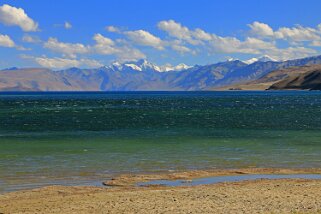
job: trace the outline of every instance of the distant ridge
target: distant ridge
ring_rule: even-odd
[[[278,82],[281,82],[287,79],[297,78],[300,74],[304,74],[315,70],[321,69],[321,64],[318,64],[314,65],[308,65],[293,67],[277,70],[268,73],[260,78],[256,80],[254,80],[241,84],[236,84],[227,86],[220,88],[215,89],[217,90],[258,90],[279,89],[286,89],[279,86],[278,87]],[[272,86],[275,84],[275,85],[274,89]]]
[[[11,68],[2,69],[2,71],[8,70],[6,71],[11,70],[18,70],[20,68],[14,67],[9,67]]]
[[[24,69],[13,68],[0,71],[0,91],[93,91],[158,91],[162,90],[171,91],[176,90],[187,91],[210,90],[229,86],[230,85],[242,84],[257,80],[273,71],[296,66],[304,66],[317,64],[321,64],[321,56],[318,56],[280,62],[272,61],[266,55],[265,57],[251,64],[247,64],[239,60],[231,60],[203,66],[197,65],[192,67],[182,64],[175,66],[166,65],[166,68],[158,66],[145,60],[120,63],[116,62],[110,65],[95,69],[87,69],[73,68],[57,71],[41,68],[32,68]]]

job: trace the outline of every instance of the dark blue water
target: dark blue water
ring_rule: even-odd
[[[230,92],[142,92],[78,93],[0,93],[0,191],[32,184],[41,185],[50,183],[65,182],[71,183],[105,179],[115,174],[131,172],[137,173],[196,169],[261,167],[302,168],[321,168],[321,92],[237,92]]]

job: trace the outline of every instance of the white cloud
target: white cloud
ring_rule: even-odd
[[[168,33],[172,36],[181,39],[191,39],[190,32],[188,28],[184,26],[183,26],[179,23],[178,23],[173,20],[169,20],[167,21],[162,21],[158,23],[158,27],[162,30],[167,32]]]
[[[206,32],[201,29],[197,28],[199,29],[197,29],[193,32],[193,36],[197,39],[198,39],[206,41],[210,41],[212,39],[212,35]]]
[[[15,48],[18,50],[22,51],[26,51],[31,49],[28,49],[22,46],[20,46],[16,44],[15,43],[8,35],[4,35],[0,34],[0,47]]]
[[[251,28],[251,33],[259,37],[268,37],[273,38],[277,40],[285,40],[289,41],[292,45],[300,45],[300,42],[311,42],[312,47],[313,46],[318,46],[319,42],[321,39],[320,32],[321,34],[321,24],[316,27],[318,28],[304,27],[299,25],[295,27],[290,28],[288,27],[282,27],[275,31],[268,25],[264,23],[261,23],[256,21],[251,24],[247,25]]]
[[[90,50],[90,48],[80,43],[67,43],[59,42],[58,39],[54,38],[49,38],[47,42],[44,43],[44,47],[53,51],[64,54],[64,56],[66,56],[72,58],[76,58],[76,55],[79,54],[84,54],[89,52]]]
[[[101,54],[104,55],[116,55],[119,60],[124,61],[143,59],[147,57],[142,53],[142,52],[137,49],[127,46],[117,46],[115,42],[109,38],[102,36],[104,35],[99,34],[95,34],[93,38],[96,42],[95,46],[93,48],[95,53]]]
[[[62,68],[71,67],[75,67],[79,66],[79,61],[75,59],[71,59],[57,58],[49,58],[41,57],[37,57],[33,59],[37,62],[40,66],[48,68]]]
[[[234,37],[222,37],[214,35],[213,34],[213,38],[210,42],[211,47],[214,49],[214,52],[227,53],[234,53],[255,54],[260,54],[263,50],[267,50],[275,47],[274,43],[269,42],[261,40],[256,38],[250,37],[246,38],[246,40],[242,41]]]
[[[120,48],[117,53],[118,60],[123,61],[133,61],[141,59],[145,59],[146,57],[146,55],[139,50],[131,47],[123,46],[125,47]]]
[[[24,42],[31,43],[39,43],[41,42],[40,38],[36,37],[38,36],[25,35],[22,37],[22,41]]]
[[[310,45],[316,47],[321,47],[321,40],[314,40],[316,41],[312,41]]]
[[[4,35],[0,34],[0,46],[5,47],[12,48],[16,47],[15,43],[8,35]]]
[[[107,55],[111,55],[116,53],[117,52],[117,48],[115,46],[115,42],[112,40],[100,34],[95,34],[93,38],[96,42],[96,45],[94,46],[95,52],[99,53],[100,54]]]
[[[96,60],[90,59],[81,59],[79,60],[80,64],[81,65],[91,68],[95,68],[102,67],[103,65],[103,64]]]
[[[53,58],[49,58],[45,56],[40,57],[36,57],[27,55],[21,55],[22,58],[32,60],[41,66],[46,68],[59,69],[74,67],[80,67],[95,68],[100,67],[103,65],[101,63],[95,60],[91,59],[71,59],[55,57]]]
[[[190,53],[194,53],[191,49],[185,46],[181,45],[179,45],[175,44],[171,46],[172,49],[182,54],[192,52]]]
[[[286,48],[280,49],[276,48],[273,48],[263,53],[266,54],[267,54],[273,58],[280,60],[286,60],[293,59],[302,58],[317,54],[317,51],[313,49],[302,47],[290,47]]]
[[[262,49],[269,49],[275,45],[271,42],[267,42],[257,38],[251,37],[246,38],[246,40],[242,41],[237,38],[233,37],[224,37],[209,33],[203,30],[198,28],[194,30],[191,30],[181,24],[176,22],[173,19],[168,21],[163,21],[159,22],[158,27],[162,30],[166,31],[169,35],[178,39],[182,41],[185,41],[191,45],[196,46],[200,46],[204,48],[209,50],[213,53],[219,52],[220,53],[244,53],[259,54]],[[185,52],[190,51],[191,53],[191,49],[189,47],[185,47]],[[176,50],[176,47],[171,47]]]
[[[72,24],[71,23],[66,21],[64,24],[64,28],[67,29],[71,29],[72,28]]]
[[[137,47],[144,46],[153,48],[160,51],[163,50],[174,51],[180,54],[203,54],[207,55],[220,54],[247,54],[262,55],[266,54],[281,60],[297,58],[308,56],[318,53],[312,46],[321,47],[321,24],[314,28],[299,26],[291,27],[282,27],[275,31],[267,24],[256,21],[248,25],[250,29],[249,35],[246,38],[229,36],[221,36],[214,33],[211,33],[199,28],[191,29],[173,20],[158,22],[158,28],[168,34],[163,38],[157,35],[144,30],[138,30],[126,31],[114,26],[107,26],[106,31],[116,33],[117,38],[113,39],[109,38],[98,33],[93,36],[93,44],[69,43],[62,42],[55,38],[50,38],[44,43],[43,47],[62,54],[61,58],[55,58],[39,57],[38,61],[57,64],[60,63],[82,63],[77,59],[78,55],[85,54],[93,54],[114,56],[119,61],[137,60],[146,58],[146,55],[140,51]],[[35,42],[37,39],[25,34],[22,41],[29,42]],[[282,44],[282,48],[277,47]],[[84,60],[81,61],[84,65]]]
[[[164,43],[161,39],[146,31],[142,30],[139,30],[135,31],[128,31],[124,33],[126,36],[136,44],[146,46],[150,46],[156,49],[160,50],[164,50]]]
[[[267,36],[269,37],[274,35],[274,32],[272,28],[268,25],[267,24],[255,21],[255,22],[251,23],[253,24],[248,24],[248,25],[251,29],[252,34],[255,35],[266,37]]]
[[[107,26],[105,29],[109,32],[116,33],[120,33],[121,31],[118,27],[112,26]]]
[[[133,60],[145,58],[147,57],[139,50],[127,45],[121,44],[117,42],[117,43],[111,39],[100,34],[96,34],[92,37],[96,44],[92,45],[86,45],[79,43],[64,43],[59,41],[55,38],[49,38],[48,41],[44,43],[44,47],[51,50],[62,54],[63,58],[67,58],[76,59],[77,55],[84,54],[90,54],[109,55],[113,55],[117,57],[117,59],[123,60],[124,59],[129,60]]]
[[[264,41],[256,38],[251,37],[247,37],[245,41],[241,42],[240,46],[237,48],[240,48],[242,50],[251,50],[249,51],[250,53],[252,49],[254,51],[257,50],[269,50],[274,48],[275,46],[275,44],[271,42]]]
[[[313,28],[298,26],[291,28],[283,27],[275,31],[267,24],[256,21],[248,25],[251,29],[251,33],[252,37],[248,37],[243,40],[241,40],[235,37],[223,37],[213,33],[209,33],[199,28],[192,30],[173,20],[163,21],[158,23],[158,27],[162,30],[166,32],[172,37],[178,39],[181,43],[186,42],[192,46],[204,48],[209,53],[215,54],[218,53],[225,53],[234,54],[238,53],[247,54],[267,54],[279,59],[290,59],[309,56],[318,52],[313,49],[300,46],[302,42],[310,42],[310,46],[321,46],[321,23],[317,28]],[[288,41],[288,48],[277,48],[277,41],[279,39]],[[178,45],[178,43],[169,42],[172,46],[172,49],[177,49],[173,45]],[[193,50],[189,47],[185,47],[183,50],[193,52]]]
[[[166,32],[171,36],[175,38],[177,38],[186,41],[191,44],[196,45],[200,42],[198,41],[193,39],[192,32],[186,27],[179,23],[174,21],[175,20],[169,20],[167,21],[162,21],[158,23],[158,28]]]
[[[24,31],[28,32],[33,31],[37,31],[38,29],[38,25],[35,21],[28,17],[28,16],[22,8],[18,8],[10,6],[10,5],[5,4],[2,6],[0,6],[0,22],[8,26],[18,26]]]
[[[282,39],[289,40],[297,42],[304,41],[309,41],[320,40],[320,35],[318,35],[318,33],[316,29],[307,27],[298,26],[296,27],[291,28],[285,27],[283,27],[279,29],[275,33],[275,37],[278,39]]]

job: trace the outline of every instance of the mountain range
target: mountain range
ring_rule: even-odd
[[[88,69],[72,68],[56,71],[43,68],[11,68],[0,71],[0,91],[137,91],[150,90],[148,91],[163,90],[169,91],[178,90],[186,91],[201,90],[213,90],[223,88],[227,88],[239,84],[245,84],[249,82],[256,81],[274,71],[294,67],[321,64],[321,56],[304,58],[279,62],[267,56],[248,60],[244,62],[239,60],[230,60],[213,64],[205,65],[196,65],[191,67],[184,64],[176,66],[158,66],[145,60],[141,60],[123,63],[115,62],[110,65],[95,69]]]
[[[272,71],[255,80],[251,80],[247,82],[243,83],[225,86],[224,86],[220,88],[216,88],[216,90],[267,90],[272,89],[276,90],[280,89],[290,89],[290,86],[289,88],[285,87],[285,84],[278,84],[278,83],[283,82],[290,82],[298,77],[302,74],[304,75],[310,72],[312,72],[316,70],[321,70],[321,64],[311,64],[313,65],[308,65],[291,67]],[[300,89],[300,84],[296,84],[296,89]],[[283,85],[284,87],[285,88],[280,87]],[[321,85],[321,80],[319,84]],[[304,87],[301,88],[304,89]]]

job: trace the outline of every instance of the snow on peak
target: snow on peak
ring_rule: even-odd
[[[134,64],[123,64],[128,67],[129,67],[134,70],[141,71],[142,71],[142,68]]]
[[[277,60],[267,55],[265,55],[261,57],[258,59],[258,61],[262,62],[275,61],[273,62],[277,61]]]
[[[228,58],[227,59],[226,61],[228,62],[231,62],[239,60],[240,59],[234,58],[230,58],[232,57]]]
[[[114,61],[110,66],[106,67],[115,71],[122,71],[127,69],[139,71],[150,71],[148,70],[156,71],[160,72],[162,70],[158,66],[151,63],[144,59],[140,59],[142,60],[133,61],[121,62]]]
[[[267,55],[264,55],[258,58],[253,58],[243,61],[244,63],[248,64],[252,64],[256,62],[270,62],[268,61],[276,62],[277,60]]]
[[[188,69],[192,67],[193,66],[189,66],[183,63],[181,63],[176,66],[174,68],[175,71],[179,71]]]
[[[112,63],[110,66],[104,68],[108,68],[111,69],[115,71],[123,71],[127,69],[139,71],[152,71],[161,72],[176,71],[180,71],[188,69],[192,67],[193,66],[189,66],[183,63],[181,63],[175,66],[173,66],[169,64],[167,64],[163,66],[158,66],[144,59],[142,59],[137,61],[123,62],[125,63],[117,62],[117,61]]]
[[[253,58],[243,61],[244,63],[250,65],[248,64],[252,64],[258,61],[258,58]]]
[[[173,66],[169,64],[167,64],[163,66],[161,66],[161,72],[177,71],[180,71],[188,69],[192,67],[193,66],[189,66],[183,63],[181,63],[175,66]]]

